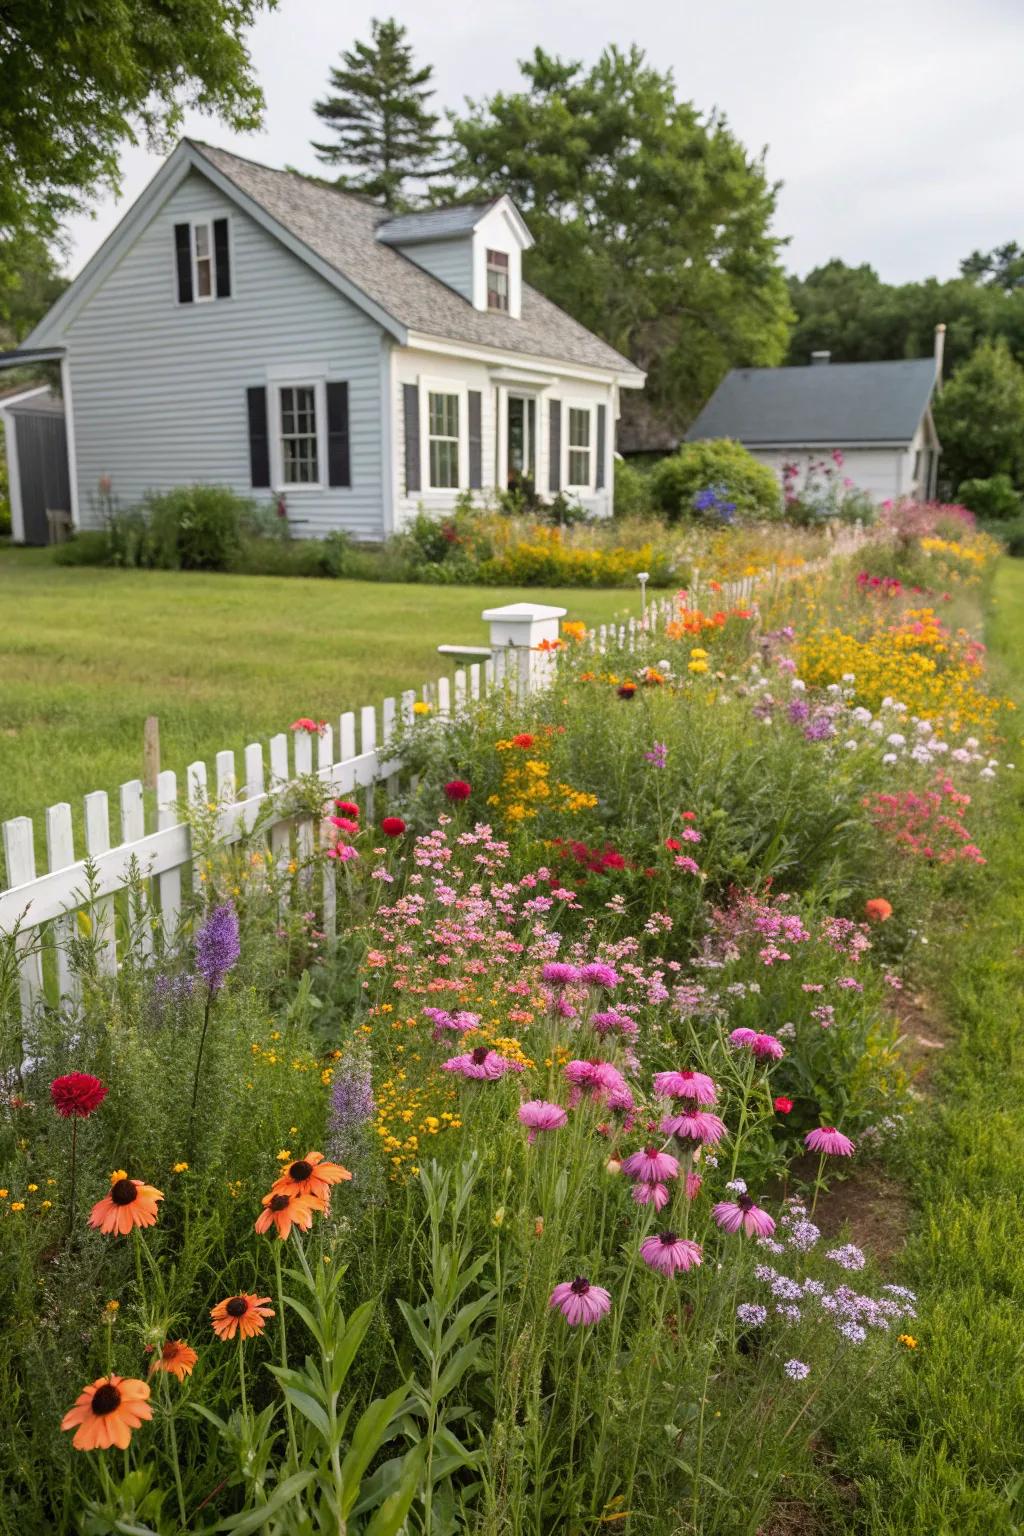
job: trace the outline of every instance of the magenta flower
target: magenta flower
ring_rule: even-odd
[[[713,1080],[705,1074],[688,1069],[681,1071],[670,1071],[657,1073],[653,1079],[655,1091],[664,1097],[690,1099],[705,1105],[714,1104],[717,1094],[717,1089]]]
[[[702,1175],[689,1171],[685,1177],[685,1186],[686,1196],[689,1201],[695,1200],[700,1191],[703,1183],[703,1179]]]
[[[591,962],[582,966],[579,972],[579,979],[591,987],[611,989],[618,985],[620,979],[617,972],[608,964],[601,962]]]
[[[563,1127],[567,1122],[567,1115],[565,1109],[554,1103],[541,1100],[532,1100],[523,1103],[519,1108],[518,1117],[521,1123],[529,1128],[528,1142],[532,1144],[536,1140],[538,1131],[549,1131]]]
[[[742,1194],[733,1202],[721,1202],[715,1205],[712,1212],[713,1218],[719,1227],[731,1234],[742,1230],[747,1236],[770,1237],[775,1231],[775,1221],[767,1212],[757,1206],[748,1195]]]
[[[580,981],[580,972],[578,967],[564,962],[546,962],[542,969],[542,980],[552,986],[562,987]]]
[[[668,1202],[670,1193],[667,1185],[663,1183],[656,1183],[652,1184],[641,1181],[636,1181],[633,1186],[631,1194],[634,1201],[640,1205],[653,1204],[657,1211],[661,1211]]]
[[[565,1078],[572,1084],[578,1095],[584,1088],[589,1090],[593,1098],[603,1101],[613,1095],[623,1095],[632,1106],[632,1097],[625,1079],[616,1067],[607,1062],[576,1059],[567,1063],[564,1069]]]
[[[592,1027],[599,1033],[604,1033],[615,1031],[626,1037],[635,1037],[639,1031],[637,1023],[626,1015],[614,1010],[593,1013],[589,1021]]]
[[[641,1244],[640,1253],[648,1267],[670,1276],[678,1270],[688,1271],[702,1263],[702,1248],[697,1242],[679,1237],[675,1232],[666,1231],[646,1238]]]
[[[667,1179],[676,1178],[680,1167],[676,1158],[654,1146],[649,1146],[632,1154],[623,1161],[622,1170],[628,1177],[649,1184],[663,1183]]]
[[[738,1028],[730,1033],[730,1043],[737,1048],[748,1049],[758,1058],[780,1059],[785,1054],[783,1044],[773,1035],[759,1033],[748,1028]]]
[[[728,1132],[724,1121],[716,1115],[695,1105],[688,1105],[677,1114],[665,1115],[660,1124],[660,1130],[667,1135],[673,1135],[682,1140],[711,1145],[717,1145]]]
[[[571,1282],[563,1282],[555,1287],[549,1300],[549,1306],[559,1309],[570,1325],[590,1325],[596,1322],[610,1310],[611,1300],[608,1290],[591,1284],[585,1277],[579,1276]]]
[[[834,1127],[822,1127],[811,1130],[805,1137],[805,1144],[809,1150],[829,1155],[852,1156],[855,1150],[854,1143]]]
[[[510,1071],[523,1071],[522,1065],[508,1060],[487,1047],[478,1047],[471,1052],[453,1057],[442,1064],[442,1070],[459,1074],[467,1078],[482,1080],[498,1080]]]

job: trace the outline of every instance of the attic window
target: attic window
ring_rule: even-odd
[[[229,219],[211,217],[174,225],[178,302],[183,305],[231,297],[231,277]]]
[[[507,253],[488,249],[486,253],[487,288],[487,309],[493,311],[508,312],[510,307],[509,290],[509,257]]]

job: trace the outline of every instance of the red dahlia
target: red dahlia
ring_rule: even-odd
[[[65,1118],[86,1118],[96,1110],[108,1094],[108,1087],[98,1078],[89,1074],[76,1072],[56,1078],[50,1085],[51,1099],[59,1115]]]
[[[527,749],[532,748],[535,740],[534,736],[528,733],[520,733],[512,737],[512,744],[518,748]]]
[[[360,813],[360,809],[358,805],[352,802],[345,800],[335,800],[335,806],[336,810],[339,815],[355,819],[359,817]]]
[[[382,819],[380,827],[385,836],[393,838],[399,837],[406,831],[406,823],[399,817],[388,816]]]
[[[783,1096],[779,1096],[774,1099],[774,1109],[781,1114],[789,1114],[793,1108],[793,1102],[789,1099]]]
[[[444,787],[444,793],[450,801],[456,802],[468,799],[472,792],[471,785],[467,782],[459,779],[448,782]]]

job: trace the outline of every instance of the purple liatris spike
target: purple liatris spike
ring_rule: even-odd
[[[228,973],[238,960],[240,952],[238,916],[233,904],[229,902],[215,908],[196,934],[194,942],[197,972],[206,983],[211,995],[220,989]]]

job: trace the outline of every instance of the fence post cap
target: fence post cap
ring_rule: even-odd
[[[568,612],[566,608],[527,602],[520,602],[483,610],[481,617],[484,622],[531,622],[564,618]]]

